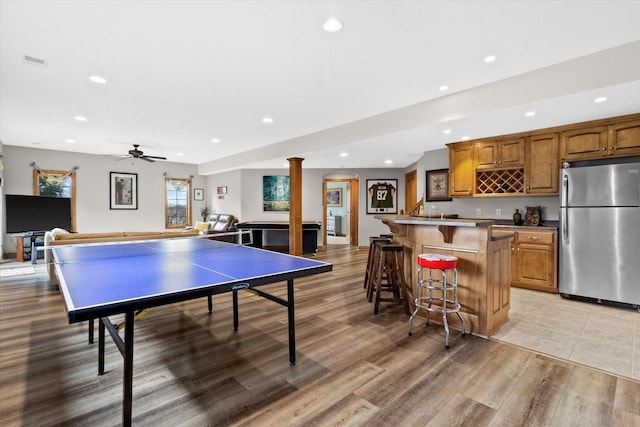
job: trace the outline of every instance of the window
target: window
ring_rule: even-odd
[[[72,228],[71,232],[76,230],[76,177],[75,170],[71,172],[67,171],[49,170],[38,169],[34,168],[33,173],[33,191],[34,195],[65,198],[71,198]]]
[[[165,178],[165,224],[166,228],[181,228],[191,225],[191,204],[189,196],[191,192],[191,180],[187,179]]]

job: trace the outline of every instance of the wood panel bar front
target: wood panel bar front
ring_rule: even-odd
[[[417,286],[417,256],[422,253],[438,253],[452,255],[458,257],[458,296],[467,331],[480,336],[487,337],[508,321],[508,314],[510,306],[510,285],[509,281],[510,261],[510,236],[502,236],[492,239],[492,220],[434,219],[421,216],[395,215],[381,215],[376,217],[389,227],[395,241],[403,246],[405,263],[404,270],[406,279],[412,294],[409,296],[411,309],[414,310],[414,293]],[[454,328],[460,328],[458,316],[451,316],[449,320]],[[433,313],[431,319],[438,322],[442,320]]]

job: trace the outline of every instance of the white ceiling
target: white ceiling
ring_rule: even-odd
[[[171,161],[198,164],[200,173],[208,174],[231,169],[255,167],[283,167],[288,156],[304,157],[303,168],[369,168],[409,166],[427,152],[468,135],[471,139],[625,114],[640,112],[640,1],[268,1],[264,0],[206,1],[0,1],[0,141],[7,145],[111,155],[125,154],[135,143],[147,154],[165,156]],[[326,33],[321,26],[328,17],[340,18],[344,26],[339,33]],[[46,66],[36,66],[24,61],[24,55],[46,60]],[[108,79],[103,86],[90,81],[91,74]],[[482,59],[493,54],[498,60],[487,65]],[[607,96],[606,103],[593,103],[596,96]],[[73,120],[76,115],[86,116],[86,123]],[[273,124],[261,123],[266,116],[273,118]],[[536,111],[535,117],[524,117],[526,111]]]

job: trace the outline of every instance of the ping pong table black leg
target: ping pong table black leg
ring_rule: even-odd
[[[235,290],[232,291],[233,303],[233,313],[234,331],[238,330],[239,323],[238,308],[238,292]]]
[[[288,279],[287,284],[288,302],[287,300],[288,316],[289,345],[289,351],[290,365],[295,365],[296,360],[295,339],[295,326],[294,303],[294,292],[293,279]]]
[[[93,344],[94,342],[94,319],[90,319],[88,322],[88,340],[89,344]]]
[[[125,316],[125,322],[124,355],[123,353],[124,361],[123,398],[123,426],[131,426],[132,418],[132,389],[133,367],[133,350],[134,328],[134,312],[127,312]]]
[[[103,376],[104,372],[104,364],[105,342],[105,325],[102,320],[103,319],[98,319],[99,333],[98,332],[99,337],[98,350],[99,353],[98,358],[98,374]],[[93,320],[89,323],[93,324]],[[93,329],[93,325],[91,325],[91,329]]]
[[[207,296],[208,300],[208,312],[212,314],[213,306],[212,296],[210,295]]]

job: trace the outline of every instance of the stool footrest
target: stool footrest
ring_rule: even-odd
[[[442,320],[445,331],[445,347],[449,349],[449,328],[447,319],[447,315],[455,313],[461,321],[462,336],[465,337],[465,323],[464,319],[460,313],[461,309],[461,305],[458,301],[457,296],[457,266],[458,260],[455,256],[439,254],[422,254],[418,256],[418,264],[419,268],[418,272],[417,291],[415,301],[415,311],[411,316],[409,322],[409,335],[412,335],[412,322],[420,310],[424,310],[427,314],[426,319],[427,326],[429,323],[429,313],[436,313],[442,315]],[[447,278],[447,270],[453,272],[453,280],[448,282]],[[441,273],[440,278],[433,278],[433,272],[437,270]],[[423,276],[423,269],[428,269],[428,277]]]

